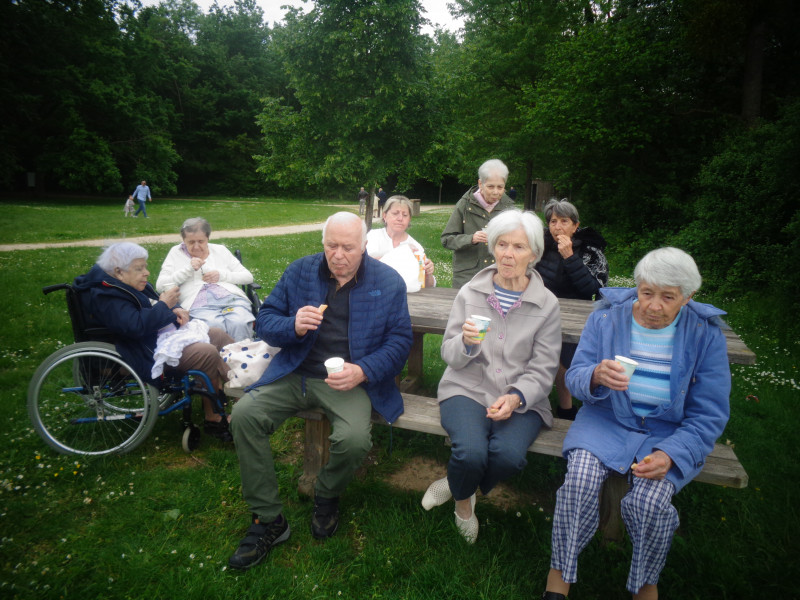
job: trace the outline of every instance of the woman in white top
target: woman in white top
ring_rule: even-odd
[[[245,293],[239,286],[253,283],[253,276],[224,245],[209,243],[211,226],[204,218],[196,217],[185,220],[181,230],[182,243],[173,247],[165,259],[156,283],[156,289],[162,292],[175,286],[180,286],[180,306],[189,311],[191,318],[202,320],[213,326],[222,328],[237,341],[252,337],[252,326],[255,319],[250,302]]]
[[[400,251],[392,252],[406,245],[418,259],[422,257],[424,268],[424,287],[435,287],[434,266],[433,262],[425,256],[424,248],[407,233],[411,218],[411,202],[407,197],[400,195],[393,195],[385,203],[382,217],[386,228],[372,229],[367,236],[367,252],[370,256],[379,260],[383,260],[399,271],[406,281],[409,291],[415,291],[419,289],[421,283],[417,277],[402,272],[398,267],[400,263],[397,256]]]

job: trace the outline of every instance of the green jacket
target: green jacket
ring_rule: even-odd
[[[473,186],[458,202],[441,236],[441,241],[443,246],[453,251],[453,288],[460,288],[472,279],[477,272],[489,265],[494,264],[495,261],[486,243],[472,244],[472,235],[486,227],[490,220],[502,211],[515,207],[514,203],[505,193],[490,214],[481,205],[474,196],[477,186]]]

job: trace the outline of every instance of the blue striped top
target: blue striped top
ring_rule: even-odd
[[[631,346],[631,358],[639,363],[629,383],[629,392],[634,413],[645,418],[658,407],[670,403],[670,376],[674,336],[681,312],[680,311],[671,324],[662,329],[651,329],[640,326],[632,315]]]
[[[509,309],[518,301],[522,294],[522,292],[511,291],[501,287],[495,283],[494,285],[495,295],[504,315],[506,315]]]

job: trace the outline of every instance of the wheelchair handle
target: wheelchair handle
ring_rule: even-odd
[[[57,284],[43,287],[42,290],[43,294],[47,295],[55,291],[67,289],[69,288],[69,284],[65,283],[60,283],[62,284]]]

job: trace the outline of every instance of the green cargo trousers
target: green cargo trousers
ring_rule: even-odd
[[[321,408],[330,420],[332,428],[329,462],[320,470],[315,486],[315,495],[326,498],[340,497],[371,448],[371,402],[365,390],[360,385],[346,392],[333,390],[321,379],[307,378],[294,374],[290,374],[274,382],[252,390],[237,401],[232,410],[231,427],[240,466],[243,497],[252,512],[263,522],[272,522],[282,510],[269,436],[288,418],[303,410]]]

